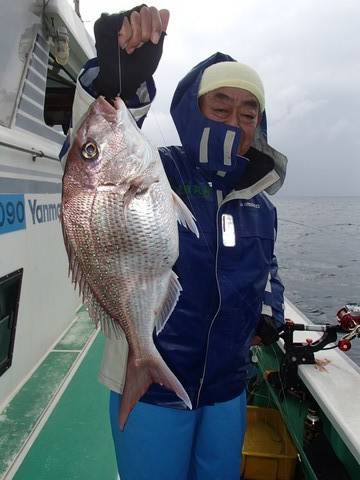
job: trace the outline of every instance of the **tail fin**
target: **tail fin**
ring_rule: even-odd
[[[153,383],[157,383],[176,393],[176,394],[185,404],[189,409],[193,408],[189,397],[182,385],[166,364],[156,350],[148,359],[139,361],[134,359],[129,351],[129,354],[125,385],[122,397],[119,415],[119,421],[120,429],[123,431],[129,415],[131,411],[137,402],[146,392],[149,386]]]

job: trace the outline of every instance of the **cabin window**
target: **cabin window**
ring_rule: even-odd
[[[72,112],[72,106],[75,92],[76,80],[67,69],[66,66],[59,65],[51,54],[49,57],[44,112],[44,119],[46,124],[52,127],[57,127],[66,135],[70,126]]]
[[[35,40],[25,79],[24,84],[17,111],[15,125],[17,127],[62,145],[70,125],[73,99],[76,85],[76,76],[71,68],[67,65],[63,66],[58,64],[50,51],[50,44],[39,32]]]
[[[0,278],[0,376],[11,366],[12,361],[16,327],[20,294],[23,271],[23,269],[20,269]]]

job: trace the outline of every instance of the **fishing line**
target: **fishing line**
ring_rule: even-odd
[[[312,229],[314,229],[322,231],[324,230],[324,227],[320,227],[309,225],[304,223],[298,222],[291,220],[285,218],[279,217],[279,221],[282,221],[286,223],[289,223],[297,225],[306,227]]]
[[[118,56],[118,65],[119,83],[119,91],[118,95],[120,98],[122,90],[121,75],[122,70],[121,65],[121,54],[120,50],[121,48],[119,44],[119,33],[118,31],[117,38]],[[120,29],[121,31],[121,28]]]
[[[324,225],[320,227],[288,219],[282,217],[278,217],[278,221],[281,222],[293,224],[320,232],[327,234],[331,233],[336,236],[340,239],[340,235],[348,234],[348,231],[345,229],[337,230],[333,227],[359,227],[360,224],[345,223],[343,224],[330,224]],[[346,250],[350,253],[354,253],[358,256],[358,249],[352,247]],[[310,235],[310,232],[298,232],[298,236],[302,237]],[[282,236],[282,230],[278,232],[278,237]],[[312,235],[316,233],[311,232],[311,236]],[[277,249],[279,244],[277,243]],[[357,259],[354,261],[358,261],[358,258]],[[350,256],[349,259],[350,262]]]
[[[270,407],[271,403],[271,394],[269,389],[267,387],[267,395],[257,393],[257,389],[267,383],[263,377],[259,377],[259,372],[260,370],[258,366],[256,366],[257,374],[255,381],[251,383],[250,380],[247,384],[246,389],[248,393],[248,400],[255,396],[266,399],[267,401],[267,407]],[[258,355],[260,352],[260,348],[257,346],[252,346],[249,352],[257,357],[262,355]],[[259,362],[253,360],[250,362],[254,365]]]
[[[275,355],[276,360],[278,365],[279,375],[280,384],[283,397],[284,401],[284,409],[286,414],[289,420],[291,418],[290,411],[289,413],[289,408],[287,402],[287,398],[285,388],[285,386],[282,380],[281,373],[281,363],[279,359],[277,354],[276,347],[273,345],[271,345],[271,347]]]
[[[195,211],[194,207],[192,203],[189,195],[187,191],[186,185],[179,168],[176,161],[175,160],[171,154],[171,159],[179,175],[181,183],[184,189],[184,192],[192,211],[192,212],[194,216]],[[155,112],[150,110],[150,112],[153,116],[156,124],[159,130],[164,146],[168,145],[167,144],[166,140],[159,122],[155,113]],[[214,255],[215,253],[211,248],[207,240],[203,230],[201,226],[200,222],[197,222],[198,229],[201,234],[202,235],[208,250],[211,255]]]
[[[348,223],[338,224],[340,223],[334,224],[329,224],[321,226],[317,226],[311,225],[301,222],[295,222],[297,221],[286,219],[288,218],[279,217],[278,220],[284,222],[306,227],[311,229],[315,229],[321,231],[327,231],[331,230],[331,227],[347,227],[351,226],[352,227],[356,227],[360,226],[359,224]]]

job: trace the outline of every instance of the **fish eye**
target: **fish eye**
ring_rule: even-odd
[[[81,155],[84,160],[95,160],[98,158],[99,154],[99,150],[97,145],[96,142],[92,141],[87,141],[81,148]]]

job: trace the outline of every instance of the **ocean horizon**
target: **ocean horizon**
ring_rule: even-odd
[[[360,303],[360,196],[299,196],[277,195],[270,198],[276,207],[278,215],[278,235],[275,249],[279,266],[279,272],[285,286],[285,295],[293,303],[314,323],[337,323],[336,312],[344,305],[351,302]],[[360,339],[354,339],[348,355],[360,366]]]

